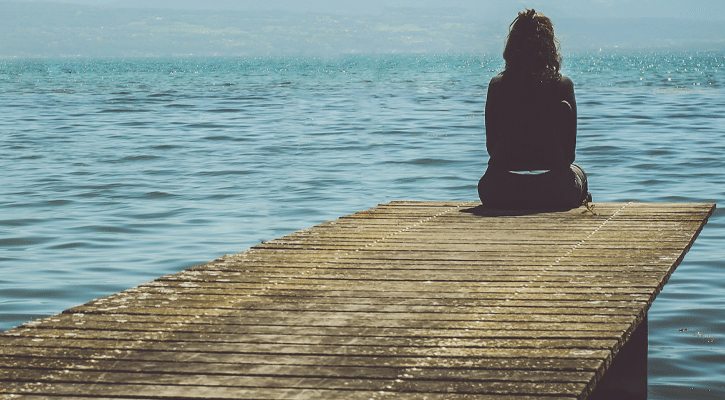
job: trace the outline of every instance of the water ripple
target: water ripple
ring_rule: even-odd
[[[8,212],[0,220],[0,330],[52,313],[254,245],[273,238],[391,200],[476,200],[476,185],[487,165],[483,113],[488,80],[504,66],[499,56],[463,55],[344,56],[336,59],[280,58],[77,60],[0,60],[0,127],[3,131],[0,166],[4,172],[0,209]],[[594,201],[642,201],[723,202],[725,195],[725,134],[723,53],[685,53],[590,54],[566,56],[563,68],[576,84],[579,117],[577,161],[588,171]],[[721,346],[725,333],[722,311],[725,289],[725,213],[719,208],[650,310],[650,394],[658,399],[725,398]],[[73,71],[73,82],[57,71]]]

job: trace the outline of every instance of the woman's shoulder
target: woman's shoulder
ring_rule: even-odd
[[[542,88],[543,90],[557,92],[561,91],[568,92],[573,92],[574,86],[573,81],[568,77],[564,75],[560,75],[556,78],[542,81],[528,81],[524,82],[504,73],[500,73],[492,77],[489,83],[488,88],[489,92],[493,90],[497,92],[504,91],[509,91],[517,88],[525,90],[523,91],[539,90],[535,88]]]
[[[559,81],[559,92],[563,98],[573,105],[575,95],[574,94],[574,85],[571,79],[563,75],[562,75]]]
[[[568,77],[564,75],[561,75],[559,81],[561,86],[568,87],[573,87],[574,85],[572,80]]]
[[[503,73],[500,73],[491,78],[491,79],[489,83],[489,86],[493,85],[497,85],[501,84],[503,76]]]
[[[509,81],[516,80],[512,77],[508,77],[512,79],[507,79],[507,74],[504,72],[498,74],[492,77],[488,85],[495,85],[502,84]],[[561,85],[566,86],[573,86],[573,81],[568,77],[562,74],[558,74],[558,78],[544,80],[544,82],[548,81],[549,82],[557,82]]]

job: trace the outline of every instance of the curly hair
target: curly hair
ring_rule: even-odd
[[[540,80],[545,81],[560,77],[561,56],[559,52],[559,43],[554,34],[553,25],[550,19],[541,13],[537,13],[534,9],[527,9],[523,12],[519,12],[517,18],[511,23],[503,55],[506,64],[504,73],[513,72],[527,76],[536,77]]]

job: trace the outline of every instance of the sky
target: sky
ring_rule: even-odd
[[[510,23],[524,8],[533,8],[551,17],[564,50],[579,51],[620,48],[637,49],[652,48],[725,50],[725,0],[430,0],[79,0],[0,0],[0,57],[73,57],[215,55],[220,56],[295,55],[317,55],[370,53],[500,53]]]
[[[119,7],[169,8],[251,10],[271,10],[301,12],[330,12],[346,14],[378,14],[389,8],[461,8],[474,15],[512,15],[525,8],[534,8],[552,17],[581,18],[664,18],[696,20],[725,20],[725,1],[721,0],[540,0],[515,0],[511,1],[487,0],[354,0],[219,0],[212,1],[199,0],[45,0],[50,2]]]

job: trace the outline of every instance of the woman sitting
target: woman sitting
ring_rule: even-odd
[[[486,145],[490,157],[487,169],[478,186],[479,197],[485,206],[495,208],[538,209],[564,209],[575,208],[590,200],[585,171],[574,162],[576,142],[576,105],[572,80],[559,73],[561,56],[550,19],[530,9],[520,13],[511,25],[504,52],[505,70],[490,81],[485,109]]]

